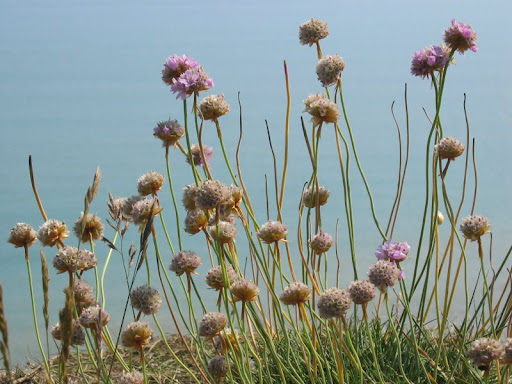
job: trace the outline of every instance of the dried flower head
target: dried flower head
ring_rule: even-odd
[[[449,56],[450,52],[446,46],[442,45],[443,46],[430,46],[415,52],[412,57],[411,70],[412,75],[424,78],[433,76],[434,72],[442,72],[449,61]]]
[[[122,331],[121,338],[121,342],[123,346],[127,348],[135,351],[139,351],[148,344],[152,336],[152,330],[149,324],[144,322],[137,321],[131,323]]]
[[[185,222],[185,232],[191,234],[195,234],[201,231],[207,227],[208,223],[208,218],[204,211],[199,209],[195,209],[187,212]]]
[[[375,256],[380,260],[388,260],[398,262],[405,260],[410,250],[410,247],[407,242],[395,242],[390,239],[385,243],[379,246],[375,252]]]
[[[85,217],[83,213],[79,217],[75,222],[73,228],[74,233],[80,241],[85,243],[93,240],[97,240],[102,238],[104,230],[104,226],[99,216],[92,214],[86,214]]]
[[[460,229],[464,236],[466,238],[472,241],[478,240],[482,236],[490,232],[491,226],[488,219],[482,216],[472,215],[463,219],[461,224]]]
[[[322,186],[318,186],[318,190],[315,186],[311,186],[305,190],[302,196],[302,203],[305,207],[312,208],[316,207],[316,201],[318,197],[319,205],[321,206],[326,204],[330,196],[330,191],[326,188]]]
[[[243,342],[242,336],[239,331],[229,328],[225,328],[223,331],[213,338],[213,342],[215,350],[220,354],[226,354],[231,348],[238,352],[240,346],[237,346]]]
[[[382,293],[386,292],[388,287],[391,287],[395,285],[397,280],[400,278],[401,272],[395,263],[389,261],[383,260],[379,260],[369,268],[368,273],[368,280],[378,288]]]
[[[298,305],[307,302],[311,297],[311,289],[307,286],[301,282],[294,282],[288,286],[281,294],[279,298],[282,303],[286,305]]]
[[[85,333],[82,327],[79,322],[75,319],[72,324],[71,345],[73,346],[77,346],[85,344]],[[51,330],[51,334],[54,339],[61,341],[61,336],[62,338],[60,323],[55,324],[57,325],[52,326]]]
[[[187,185],[183,190],[182,202],[184,206],[187,211],[196,210],[195,199],[198,188],[195,184],[191,184],[193,185]]]
[[[227,375],[228,369],[227,361],[225,356],[221,355],[213,357],[209,360],[207,368],[209,373],[213,376],[214,376],[217,381],[219,381]]]
[[[317,303],[317,307],[321,318],[328,319],[335,317],[340,317],[344,316],[346,312],[350,307],[352,302],[349,293],[345,290],[334,287],[326,290],[319,298]]]
[[[92,288],[87,282],[81,279],[75,281],[73,286],[74,296],[75,302],[87,306],[95,303],[95,296]]]
[[[141,196],[154,195],[159,191],[164,183],[165,179],[163,175],[155,171],[150,171],[139,177],[137,185],[138,191]]]
[[[208,163],[210,162],[213,154],[213,148],[205,145],[201,146],[203,147],[204,162],[201,154],[201,150],[199,144],[193,144],[190,149],[192,156],[192,162],[193,160],[195,166],[204,166],[205,162]],[[188,164],[190,164],[190,160],[189,156],[185,156],[185,159]]]
[[[134,370],[130,372],[124,372],[121,376],[116,383],[117,384],[143,384],[144,379],[142,373],[138,371]]]
[[[39,229],[37,235],[38,239],[43,246],[48,246],[52,247],[56,244],[69,236],[69,233],[66,226],[64,222],[53,219],[48,219]]]
[[[225,282],[223,272],[221,266],[217,266],[211,269],[206,275],[206,282],[208,286],[215,290],[220,290],[224,288],[229,288],[233,282],[234,282],[238,279],[238,275],[231,264],[227,264],[226,267],[226,280]]]
[[[446,29],[444,33],[444,41],[448,46],[452,50],[456,50],[460,52],[458,53],[464,54],[465,51],[470,50],[474,52],[478,52],[478,48],[475,43],[477,39],[477,35],[472,29],[471,25],[460,22],[456,22],[455,19],[452,19],[451,26]]]
[[[340,116],[339,110],[337,104],[329,100],[324,98],[320,98],[310,104],[306,111],[312,116],[312,121],[314,126],[318,126],[323,123],[335,123],[339,120]]]
[[[177,120],[167,120],[156,123],[158,124],[153,130],[153,135],[162,141],[162,145],[165,147],[175,146],[185,133],[184,128],[179,124]]]
[[[130,295],[130,299],[132,307],[146,315],[150,315],[158,313],[161,307],[162,303],[162,299],[161,295],[159,291],[145,284],[131,291]]]
[[[307,112],[311,105],[313,103],[319,100],[323,100],[327,99],[325,94],[319,93],[317,94],[312,94],[307,97],[303,102],[305,106],[304,112]]]
[[[212,338],[216,335],[223,330],[227,322],[227,318],[224,314],[217,312],[210,312],[205,314],[202,319],[199,326],[199,336],[208,338]]]
[[[491,363],[495,360],[499,359],[503,353],[503,349],[499,341],[491,338],[481,338],[474,341],[471,345],[467,352],[468,356],[473,364],[477,366],[481,370],[489,370]]]
[[[243,189],[234,185],[232,185],[229,187],[231,194],[231,199],[234,205],[234,206],[238,206],[241,202],[243,198]]]
[[[316,72],[319,80],[324,87],[337,83],[341,76],[341,72],[345,69],[345,62],[341,56],[337,55],[329,55],[331,56],[326,56],[319,60],[316,68]]]
[[[172,80],[171,91],[177,94],[176,99],[180,98],[184,100],[189,96],[195,93],[197,96],[200,91],[204,91],[214,86],[213,81],[203,69],[200,65],[197,68],[189,69],[180,75],[179,77]]]
[[[455,160],[455,158],[460,156],[465,150],[465,146],[461,142],[454,138],[447,137],[440,140],[438,144],[435,145],[435,151],[441,159]]]
[[[512,364],[512,338],[507,338],[504,342],[502,347],[503,349],[503,354],[501,357],[501,362],[506,365],[511,364]]]
[[[78,271],[85,271],[95,267],[98,261],[93,253],[87,250],[82,249],[78,250],[76,247],[70,246],[65,246],[60,249],[58,253],[53,259],[53,265],[56,269],[58,273],[70,272],[72,273]]]
[[[234,302],[240,301],[245,302],[252,301],[256,301],[258,296],[260,292],[258,286],[252,282],[248,280],[244,279],[240,279],[231,285],[230,290],[233,296]]]
[[[352,300],[356,304],[365,304],[372,300],[375,296],[375,287],[372,283],[367,280],[363,280],[361,281],[355,281],[350,284],[348,288],[348,291]]]
[[[80,323],[83,327],[98,330],[107,324],[110,320],[110,315],[98,305],[94,306],[91,306],[83,310],[79,318]]]
[[[285,239],[288,233],[288,230],[286,225],[280,222],[276,221],[269,221],[262,225],[260,229],[257,233],[257,235],[264,243],[271,244]]]
[[[17,223],[10,231],[10,236],[9,234],[8,242],[14,245],[16,248],[21,247],[29,247],[35,243],[37,239],[37,234],[33,228],[29,224],[23,223]]]
[[[215,208],[231,196],[229,188],[226,185],[219,181],[209,180],[205,180],[200,186],[197,191],[196,196],[196,207],[202,210],[205,211]]]
[[[315,253],[319,255],[326,252],[330,249],[333,244],[333,240],[332,236],[322,230],[317,235],[312,236],[309,242],[311,248]]]
[[[145,197],[138,195],[134,195],[126,199],[125,203],[123,206],[123,215],[126,220],[131,221],[132,221],[132,217],[133,207],[136,203],[144,199],[145,199]]]
[[[217,95],[210,95],[206,97],[201,101],[199,105],[199,109],[201,117],[205,120],[210,120],[215,121],[220,117],[227,114],[229,112],[230,108],[229,104],[227,103],[223,94],[219,94]]]
[[[198,67],[198,63],[194,59],[190,58],[185,55],[180,56],[174,55],[167,58],[162,71],[162,79],[166,84],[171,85],[173,84],[173,80],[178,78],[182,74],[188,70],[193,69]]]
[[[307,45],[311,46],[316,43],[320,40],[328,36],[329,32],[327,23],[317,19],[311,19],[300,25],[299,30],[299,39],[301,44],[304,45],[309,44]]]
[[[229,222],[225,221],[219,221],[218,224],[215,224],[209,227],[209,231],[213,239],[221,243],[222,244],[226,244],[230,243],[234,241],[237,234],[237,230],[233,224]]]
[[[169,266],[170,270],[176,273],[177,276],[180,276],[185,273],[190,274],[195,273],[195,270],[201,265],[202,261],[200,257],[194,252],[190,251],[181,251],[173,256],[173,258]]]
[[[158,200],[155,198],[145,198],[135,203],[132,208],[132,219],[135,225],[139,225],[142,229],[146,223],[148,219],[152,216],[156,216],[163,210],[160,208]]]

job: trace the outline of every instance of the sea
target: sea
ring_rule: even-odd
[[[426,143],[434,110],[434,89],[430,81],[410,75],[411,54],[425,47],[440,44],[452,19],[471,24],[478,35],[478,53],[456,54],[456,63],[448,70],[441,116],[444,134],[466,142],[465,103],[477,178],[475,213],[489,217],[493,233],[484,240],[487,267],[500,265],[512,242],[512,179],[510,153],[512,141],[512,75],[512,29],[508,28],[512,6],[508,1],[338,1],[202,0],[186,2],[155,0],[68,1],[0,0],[0,275],[13,364],[40,361],[33,323],[24,251],[7,243],[10,229],[18,222],[27,222],[37,229],[43,222],[30,184],[28,160],[31,155],[36,183],[47,216],[66,222],[70,229],[84,208],[84,196],[98,166],[102,175],[99,192],[90,210],[106,220],[108,196],[129,196],[137,193],[137,179],[151,169],[165,174],[165,151],[151,133],[157,122],[171,118],[183,122],[183,104],[160,79],[166,57],[183,53],[199,61],[216,85],[200,96],[224,93],[232,111],[220,120],[227,153],[233,166],[240,133],[240,116],[244,124],[239,159],[245,183],[260,223],[276,218],[273,160],[266,126],[275,152],[279,179],[283,168],[287,101],[284,64],[288,69],[290,93],[289,160],[282,220],[290,227],[289,243],[296,268],[301,268],[296,236],[301,192],[312,171],[301,125],[302,116],[311,135],[309,117],[303,113],[303,101],[308,95],[323,91],[315,73],[317,59],[315,47],[299,45],[298,26],[312,17],[328,22],[330,35],[321,42],[324,55],[340,54],[347,63],[342,76],[345,103],[359,159],[372,192],[377,218],[385,228],[396,193],[400,154],[397,125],[400,129],[404,161],[407,135],[404,93],[407,88],[410,151],[404,191],[393,239],[410,243],[412,251],[404,265],[406,279],[411,277],[417,252],[425,194]],[[329,254],[329,283],[344,286],[353,279],[348,242],[341,180],[333,127],[324,126],[319,147],[319,179],[332,193],[322,213],[322,223],[327,232],[338,233],[339,275],[334,274],[336,257]],[[375,260],[374,251],[382,240],[374,224],[365,187],[351,153],[350,162],[357,266],[360,277]],[[29,249],[39,326],[45,346],[40,251],[44,253],[50,265],[50,326],[58,322],[58,311],[63,305],[67,277],[56,273],[51,266],[56,250],[35,245]],[[114,333],[118,332],[128,293],[121,254],[114,251],[105,274],[106,306],[111,315]],[[204,283],[204,275],[211,267],[203,239],[183,233],[183,248],[193,250],[203,256],[203,264],[194,278],[209,310],[213,310],[216,296]],[[202,142],[215,148],[211,168],[215,179],[231,184],[213,123],[205,122]],[[183,187],[194,181],[180,150],[170,150],[170,167],[178,199]],[[460,201],[464,166],[463,158],[451,163],[446,181],[451,199]],[[161,195],[164,217],[173,245],[177,247],[176,220],[167,183]],[[475,190],[475,174],[471,158],[462,217],[470,214]],[[470,284],[480,272],[476,243],[469,243],[466,255]],[[125,265],[130,242],[138,246],[138,233],[132,227],[123,242]],[[101,272],[110,249],[98,240],[96,250]],[[463,291],[458,291],[452,314],[455,322],[464,308]],[[175,330],[167,308],[158,316],[167,333]],[[159,239],[165,264],[173,254],[160,230]],[[237,244],[243,263],[249,255],[243,237]],[[114,232],[106,223],[105,237],[113,241]],[[449,232],[449,224],[440,228],[443,240]],[[146,276],[142,272],[135,283],[144,284]],[[188,306],[184,296],[177,296],[182,307]],[[76,238],[71,233],[68,244],[76,246]],[[85,274],[87,281],[94,283],[94,274]],[[150,245],[149,258],[154,264],[154,253]],[[180,224],[186,217],[180,206]],[[54,341],[49,340],[50,350],[55,351]],[[190,114],[191,135],[195,128]]]

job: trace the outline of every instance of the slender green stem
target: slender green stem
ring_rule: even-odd
[[[176,232],[177,230],[179,249],[182,250],[182,246],[181,229],[179,212],[175,195],[172,181],[171,174],[169,159],[169,147],[166,147],[166,155],[165,153],[166,162],[167,178],[168,176],[169,187],[171,194],[174,208],[175,212],[176,222]],[[174,254],[174,249],[173,252]]]
[[[183,102],[184,124],[187,147],[187,154],[192,171],[194,179],[196,185],[200,185],[199,184],[191,149],[191,146],[188,125],[188,118],[187,103],[187,99],[184,99]]]

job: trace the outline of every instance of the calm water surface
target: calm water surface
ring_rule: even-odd
[[[472,138],[476,137],[476,154],[479,172],[479,190],[476,212],[489,217],[493,223],[494,263],[498,263],[510,245],[512,223],[510,195],[512,184],[509,155],[511,142],[511,54],[512,33],[508,26],[512,6],[507,1],[477,2],[438,2],[423,4],[401,1],[366,3],[323,1],[316,2],[294,1],[195,2],[153,1],[67,2],[59,1],[2,1],[0,7],[0,180],[0,256],[3,262],[0,271],[11,338],[12,360],[21,364],[27,356],[38,356],[33,334],[26,268],[22,251],[6,243],[9,230],[16,222],[28,222],[37,228],[42,222],[30,188],[27,159],[33,155],[39,191],[49,217],[66,221],[70,227],[83,209],[83,196],[97,166],[101,166],[103,181],[92,211],[105,218],[108,192],[120,197],[135,194],[137,178],[150,169],[165,172],[164,152],[151,133],[157,121],[171,117],[182,120],[182,106],[160,80],[160,70],[167,55],[186,53],[201,62],[216,84],[210,93],[224,93],[233,111],[221,121],[229,154],[233,157],[238,137],[237,95],[239,91],[244,110],[244,139],[240,162],[261,223],[266,221],[264,192],[265,174],[272,180],[272,160],[266,136],[265,119],[269,124],[274,146],[282,153],[286,98],[282,62],[287,59],[291,84],[290,168],[284,212],[285,220],[294,230],[300,190],[311,174],[299,120],[306,95],[321,91],[314,70],[316,63],[316,50],[298,44],[298,26],[312,16],[329,22],[331,36],[322,44],[324,54],[341,54],[347,63],[343,78],[346,103],[361,159],[375,198],[377,213],[384,226],[394,196],[398,159],[396,130],[389,108],[396,99],[395,111],[404,128],[403,84],[408,84],[411,125],[411,158],[407,184],[395,238],[417,245],[424,190],[424,146],[430,126],[421,108],[433,113],[433,92],[428,81],[414,78],[408,73],[412,52],[441,41],[443,32],[453,17],[472,24],[479,36],[479,52],[457,57],[457,65],[450,68],[443,112],[444,134],[464,138],[463,96],[466,92]],[[341,285],[352,278],[346,239],[341,185],[332,131],[323,131],[320,178],[333,194],[328,208],[323,214],[326,231],[333,233],[340,218]],[[352,175],[357,248],[360,274],[374,261],[373,250],[381,241],[371,219],[367,197],[355,167]],[[114,255],[106,275],[107,302],[115,330],[127,297],[120,256]],[[229,183],[213,126],[205,125],[204,143],[216,147],[212,166],[215,177]],[[66,278],[51,271],[51,324],[57,322],[57,312],[63,303]],[[172,172],[178,190],[192,181],[182,156],[175,151],[171,155]],[[39,310],[41,306],[39,244],[30,249]],[[449,182],[455,197],[464,162],[458,160],[449,167],[454,176]],[[163,196],[167,225],[174,229],[174,216],[168,194]],[[202,282],[208,266],[204,264],[197,279],[207,298],[213,297]],[[99,243],[97,255],[102,265],[108,251]],[[472,243],[468,255],[477,271],[476,250]],[[173,330],[167,312],[160,316],[168,332]],[[185,236],[184,247],[195,249],[194,237]],[[49,260],[54,256],[54,249],[43,249]],[[170,260],[171,252],[165,250],[165,257]],[[462,214],[469,214],[469,205]]]

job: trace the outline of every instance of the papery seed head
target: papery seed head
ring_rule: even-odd
[[[314,186],[307,188],[304,192],[302,196],[302,203],[305,207],[312,208],[316,207],[316,201],[318,195],[319,205],[321,206],[326,204],[330,196],[330,191],[326,188],[322,186],[319,186],[318,189]]]
[[[327,23],[317,19],[311,19],[300,25],[299,30],[299,40],[302,45],[307,45],[311,46],[316,43],[320,40],[328,36],[329,32]]]
[[[491,338],[481,338],[474,341],[470,346],[467,353],[472,363],[476,366],[481,370],[490,370],[490,364],[501,357],[503,353],[503,348],[499,341]]]
[[[126,220],[131,221],[132,221],[132,217],[133,207],[136,203],[144,199],[145,199],[145,197],[138,195],[134,195],[126,199],[124,206],[123,204],[123,215]]]
[[[74,283],[73,289],[75,302],[83,305],[88,306],[92,304],[96,301],[93,289],[87,282],[82,279],[77,279]]]
[[[162,303],[162,298],[160,292],[146,284],[132,290],[130,294],[130,298],[132,307],[146,315],[152,315],[158,313],[161,307]]]
[[[52,263],[58,273],[84,271],[94,268],[97,264],[98,261],[93,253],[87,250],[83,249],[78,250],[76,247],[68,246],[63,246],[53,259]]]
[[[205,212],[199,209],[195,209],[187,212],[185,222],[185,232],[191,234],[195,234],[201,231],[207,227],[208,223],[208,218]]]
[[[489,221],[486,217],[474,215],[470,215],[462,220],[460,227],[461,232],[463,233],[464,237],[472,241],[476,241],[482,236],[490,232],[491,225]]]
[[[465,146],[461,142],[456,139],[450,137],[446,137],[441,139],[434,149],[440,158],[443,159],[455,160],[455,158],[460,156],[465,150]]]
[[[39,240],[43,246],[48,246],[52,247],[56,244],[69,236],[69,233],[66,226],[64,222],[53,219],[49,219],[40,227],[38,231],[37,236]]]
[[[395,263],[389,261],[383,260],[379,260],[369,268],[368,273],[368,280],[374,285],[382,292],[386,292],[388,287],[391,287],[395,285],[397,280],[400,278],[401,272]]]
[[[504,342],[502,347],[503,349],[503,354],[501,357],[501,362],[506,365],[511,364],[512,364],[512,338],[507,338]]]
[[[319,231],[321,232],[311,237],[309,241],[310,246],[313,251],[317,254],[321,254],[326,252],[330,249],[333,244],[333,240],[332,236],[327,233],[323,231]]]
[[[199,336],[208,338],[212,338],[216,335],[223,330],[227,322],[227,318],[224,314],[217,312],[210,312],[205,314],[202,319],[199,326]]]
[[[231,348],[236,351],[240,350],[238,344],[242,344],[243,340],[242,336],[238,330],[233,330],[230,328],[225,328],[223,331],[213,338],[213,342],[215,350],[220,354],[226,354]]]
[[[199,106],[200,116],[205,120],[215,120],[229,112],[230,108],[229,104],[227,103],[223,94],[219,94],[217,95],[210,95],[206,97],[200,102]]]
[[[141,196],[154,195],[159,191],[164,183],[165,179],[163,175],[155,171],[150,171],[142,175],[138,180],[137,185],[138,191]]]
[[[260,292],[258,286],[252,282],[248,280],[244,279],[240,279],[231,285],[230,290],[233,296],[235,302],[240,301],[245,302],[252,301],[256,301],[258,296]]]
[[[269,221],[262,225],[260,229],[257,233],[257,235],[264,243],[270,244],[285,239],[288,233],[288,230],[286,225],[280,222],[276,221]]]
[[[187,185],[183,190],[182,202],[184,206],[187,211],[191,211],[196,209],[195,200],[196,195],[198,188],[196,185],[192,184],[193,185]]]
[[[211,375],[215,377],[215,379],[219,381],[227,375],[228,369],[226,357],[222,355],[218,356],[216,356],[212,358],[208,361],[208,365],[207,367],[208,371]]]
[[[238,275],[231,264],[226,264],[226,274],[227,280],[225,284],[224,280],[223,273],[221,266],[217,266],[211,269],[206,275],[206,282],[209,287],[215,290],[220,290],[224,288],[229,288],[233,282],[234,282],[238,279]]]
[[[98,305],[94,306],[91,306],[83,310],[79,318],[80,323],[83,327],[98,330],[107,324],[110,320],[110,315]]]
[[[104,230],[104,226],[99,216],[92,214],[88,214],[84,215],[83,212],[80,217],[75,221],[73,228],[74,233],[80,241],[85,243],[93,240],[97,240],[102,238]]]
[[[375,296],[375,287],[372,283],[367,280],[363,280],[361,281],[355,281],[350,284],[348,288],[348,291],[352,300],[355,304],[365,304],[372,300]]]
[[[230,190],[226,185],[219,181],[209,180],[205,180],[200,186],[197,191],[196,196],[196,207],[205,211],[212,209],[216,207],[226,200],[230,198]]]
[[[110,217],[114,220],[117,221],[121,220],[125,220],[125,219],[123,215],[123,210],[128,198],[124,197],[116,197],[118,198],[113,198],[111,201],[107,202]]]
[[[141,229],[146,223],[148,219],[152,216],[156,216],[163,210],[160,208],[158,200],[155,198],[145,198],[138,201],[133,205],[132,210],[132,219],[135,225],[139,225]]]
[[[29,224],[23,223],[17,223],[10,231],[10,236],[9,234],[8,242],[14,245],[16,248],[21,247],[29,247],[35,243],[37,239],[37,234],[33,228]]]
[[[144,379],[142,373],[138,371],[134,370],[130,372],[124,372],[121,376],[116,383],[117,384],[143,384]]]
[[[176,146],[178,142],[183,136],[185,132],[184,128],[179,124],[177,120],[167,120],[159,122],[153,130],[153,135],[157,138],[161,140],[164,147]]]
[[[72,325],[71,346],[79,346],[85,344],[85,333],[82,327],[77,319],[74,319]],[[51,330],[51,334],[54,339],[61,341],[62,334],[61,333],[61,327],[60,323],[55,324],[57,325],[52,326]]]
[[[341,76],[341,72],[345,69],[345,61],[338,55],[332,55],[330,56],[326,56],[319,60],[316,68],[316,72],[319,80],[324,87],[337,83]]]
[[[197,268],[201,265],[202,261],[200,257],[194,252],[190,251],[181,251],[173,256],[173,258],[169,266],[170,270],[176,273],[177,276],[180,276],[185,273],[188,274],[194,273]]]
[[[349,293],[345,290],[334,287],[326,290],[319,298],[317,303],[317,307],[321,318],[328,319],[335,317],[340,317],[344,316],[346,312],[350,307],[352,302]]]
[[[204,166],[205,160],[207,164],[211,161],[213,154],[213,148],[209,146],[203,145],[204,162],[201,153],[201,149],[199,144],[193,144],[190,149],[192,156],[192,160],[197,168],[199,166]],[[190,164],[190,158],[186,154],[185,159],[188,164]]]
[[[209,231],[212,238],[222,244],[226,244],[230,243],[234,241],[237,234],[237,230],[234,225],[228,222],[224,221],[219,221],[218,224],[215,224],[209,227]]]
[[[307,111],[312,117],[312,121],[314,126],[318,126],[323,123],[336,123],[340,119],[340,115],[338,107],[335,103],[327,99],[321,98],[309,104]]]
[[[302,282],[295,282],[286,287],[285,289],[281,294],[279,298],[282,303],[286,305],[296,305],[304,303],[311,299],[311,289]]]
[[[137,321],[130,324],[122,331],[121,336],[121,342],[123,346],[127,348],[135,351],[139,351],[148,344],[152,336],[152,330],[149,324],[144,322]]]

